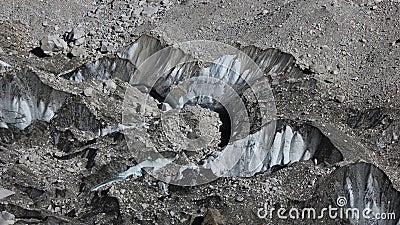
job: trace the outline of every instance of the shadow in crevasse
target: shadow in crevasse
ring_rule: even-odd
[[[49,57],[49,55],[45,54],[45,52],[39,47],[37,47],[33,49],[29,52],[36,56],[40,58]]]

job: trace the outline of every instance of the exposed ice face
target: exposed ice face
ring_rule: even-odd
[[[1,60],[0,61],[0,68],[3,67],[10,67],[12,66],[7,63]]]
[[[359,218],[349,218],[350,224],[390,224],[395,225],[400,222],[399,214],[400,216],[400,193],[394,189],[390,180],[384,173],[384,172],[372,164],[360,162],[362,163],[355,163],[344,166],[338,169],[331,174],[329,179],[323,183],[319,189],[321,202],[319,203],[323,208],[330,204],[336,207],[337,203],[336,201],[338,197],[345,198],[347,204],[343,206],[346,209],[357,209],[359,212]],[[395,215],[395,219],[380,220],[376,218],[377,214],[383,215],[385,213],[387,217],[390,213]],[[362,213],[368,208],[368,215],[370,218],[364,217]]]
[[[1,187],[0,188],[0,200],[9,196],[15,194],[15,193],[9,190],[5,189]]]
[[[58,91],[44,84],[34,72],[29,71],[21,76],[9,76],[3,77],[0,81],[1,86],[0,93],[0,123],[2,127],[14,126],[20,129],[23,129],[30,125],[34,120],[50,121],[54,116],[56,110],[60,108],[66,96],[66,94],[60,91]]]
[[[143,175],[142,171],[145,167],[146,168],[156,171],[160,169],[173,162],[174,159],[172,159],[160,158],[153,161],[149,161],[147,160],[140,163],[130,168],[126,171],[121,173],[116,177],[107,181],[104,182],[92,188],[92,191],[95,191],[102,187],[106,185],[112,184],[112,183],[124,180],[132,176],[135,177],[140,177]]]
[[[297,123],[290,121],[278,120],[277,122],[271,123],[264,127],[256,133],[250,135],[250,140],[247,144],[243,146],[246,150],[242,158],[236,166],[224,176],[230,176],[249,177],[254,175],[255,173],[269,171],[273,166],[280,165],[286,165],[290,163],[300,162],[299,161],[312,159],[316,153],[321,153],[322,151],[326,151],[324,154],[329,158],[328,152],[340,154],[339,150],[323,135],[319,129],[307,124]],[[266,142],[272,142],[272,145],[265,145]],[[255,161],[259,165],[251,167],[251,165],[255,165]],[[301,127],[301,130],[294,127]],[[275,130],[275,125],[277,126],[277,130]],[[319,159],[320,161],[324,161],[324,159]],[[342,156],[339,160],[343,160]]]

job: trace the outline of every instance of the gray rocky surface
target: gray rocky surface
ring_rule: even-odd
[[[0,4],[0,197],[0,224],[358,224],[399,224],[400,153],[399,148],[400,119],[399,82],[400,39],[399,2],[394,0],[372,1],[367,0],[277,1],[213,1],[193,0],[185,1],[121,0],[25,1],[4,0]],[[182,164],[215,159],[222,147],[218,141],[242,147],[244,154],[232,154],[226,164],[238,161],[225,176],[197,186],[180,186],[161,179],[171,168],[154,156],[145,163],[139,161],[136,153],[155,148],[166,159],[175,159]],[[394,212],[396,220],[363,220],[345,219],[297,220],[261,217],[257,213],[267,207],[313,207],[320,209],[329,205],[336,206],[338,197],[346,197],[346,207],[361,209],[369,207],[375,212]],[[221,69],[221,64],[242,75],[251,66],[235,67],[233,62],[252,63],[243,57],[231,58],[235,51],[225,52],[225,43],[240,49],[262,69],[260,77],[256,71],[253,76],[261,79],[250,83],[257,92],[246,92],[246,85],[235,75]],[[228,124],[218,102],[206,97],[190,99],[190,90],[216,97],[221,95],[237,113],[231,117],[231,127],[239,133],[229,143],[223,126]],[[244,100],[243,108],[230,96],[216,94],[220,89],[229,94],[229,89],[209,81],[203,86],[188,82],[181,86],[180,82],[201,76],[226,81]],[[207,147],[193,154],[178,147],[177,142],[184,146],[188,140],[206,132]],[[203,44],[181,42],[197,40],[219,41],[210,45],[216,54],[210,54]],[[205,58],[205,64],[195,62],[181,64],[173,70],[168,70],[168,65]],[[263,101],[255,103],[254,99],[269,99],[273,93],[275,109]],[[163,115],[170,113],[167,127],[159,126]],[[136,129],[140,141],[132,141],[129,131]],[[127,99],[135,104],[131,111],[124,109]],[[226,167],[220,161],[214,171],[225,171]],[[135,123],[126,125],[124,117],[128,114]],[[244,112],[250,115],[249,120],[238,120]],[[151,56],[165,47],[170,47],[161,54]],[[164,75],[153,79],[158,72]],[[151,91],[148,84],[156,84]],[[137,122],[146,118],[146,123]]]

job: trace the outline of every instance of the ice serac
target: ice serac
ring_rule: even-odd
[[[74,70],[60,75],[61,77],[78,82],[82,82],[86,80],[95,79],[101,79],[105,80],[110,79],[117,78],[128,82],[133,74],[135,73],[137,67],[153,54],[162,49],[164,45],[157,39],[147,35],[143,35],[133,43],[117,54],[117,57],[104,57],[94,61],[88,62],[84,65]]]
[[[23,129],[30,125],[34,120],[50,121],[66,99],[67,94],[61,91],[56,90],[44,83],[34,71],[30,70],[26,70],[20,75],[13,75],[9,74],[0,79],[0,123],[1,127],[5,128],[12,126]]]
[[[246,149],[244,155],[235,167],[224,176],[238,176],[247,177],[252,176],[258,172],[263,172],[271,170],[275,166],[281,166],[297,162],[304,160],[308,160],[312,159],[317,161],[317,163],[327,162],[332,164],[343,160],[343,156],[337,147],[335,147],[329,139],[316,127],[304,122],[296,122],[288,120],[279,120],[265,126],[259,131],[251,135],[248,143],[246,144],[239,141],[235,142],[236,147],[241,147]],[[267,152],[262,161],[257,161],[259,166],[253,166],[255,161],[250,159],[255,157],[260,159],[262,150]],[[265,142],[272,142],[269,148],[266,147]]]
[[[95,79],[100,79],[105,80],[114,78],[118,78],[124,81],[129,81],[130,76],[134,73],[135,69],[134,65],[129,61],[125,59],[113,58],[105,57],[92,62],[89,62],[73,71],[62,74],[59,76],[67,79],[78,82],[82,82],[86,80]]]
[[[124,48],[121,52],[117,53],[117,54],[120,58],[127,59],[133,63],[135,65],[140,65],[152,55],[164,48],[166,46],[163,42],[162,40],[153,37],[148,35],[143,35],[139,38],[133,43]]]
[[[272,74],[282,75],[289,72],[295,68],[299,72],[301,71],[295,67],[295,61],[293,56],[289,54],[281,52],[280,50],[271,48],[267,49],[261,49],[257,47],[253,46],[247,46],[240,49],[247,54],[251,58],[260,66],[267,75],[274,75]]]
[[[1,187],[0,188],[0,200],[14,194],[16,194],[12,191],[8,190]]]
[[[286,120],[278,120],[277,125],[277,129],[272,146],[269,152],[267,160],[264,162],[265,168],[270,168],[277,165],[285,165],[303,160],[316,159],[318,163],[324,162],[335,163],[343,160],[343,156],[335,145],[316,127],[305,122],[297,122]]]
[[[319,201],[317,205],[324,207],[331,205],[334,207],[338,207],[338,198],[347,199],[339,204],[346,203],[345,205],[339,205],[346,209],[355,209],[359,211],[359,218],[352,218],[350,214],[348,219],[351,224],[375,224],[396,225],[400,223],[400,192],[393,188],[392,183],[386,174],[380,169],[372,164],[361,162],[347,165],[339,168],[332,173],[326,181],[325,180],[319,189]],[[369,208],[369,218],[363,216],[362,211]],[[377,219],[377,214],[389,217],[391,214],[391,219]]]

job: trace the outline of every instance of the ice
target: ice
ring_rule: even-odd
[[[16,193],[15,192],[5,189],[1,187],[0,188],[0,200],[12,195]]]
[[[293,132],[290,126],[286,126],[283,138],[284,138],[284,143],[282,147],[283,148],[282,153],[283,151],[283,164],[288,164],[290,161],[290,153],[291,143],[293,135]]]
[[[3,67],[10,67],[12,66],[7,63],[1,60],[0,61],[0,66]]]
[[[102,183],[93,188],[92,187],[92,191],[95,191],[104,186],[112,184],[112,183],[124,180],[132,176],[135,177],[140,177],[144,174],[142,174],[142,169],[146,168],[150,168],[154,171],[156,171],[160,169],[173,162],[175,159],[162,158],[158,158],[157,160],[151,161],[146,160],[130,168],[126,171],[121,173],[116,177]]]

